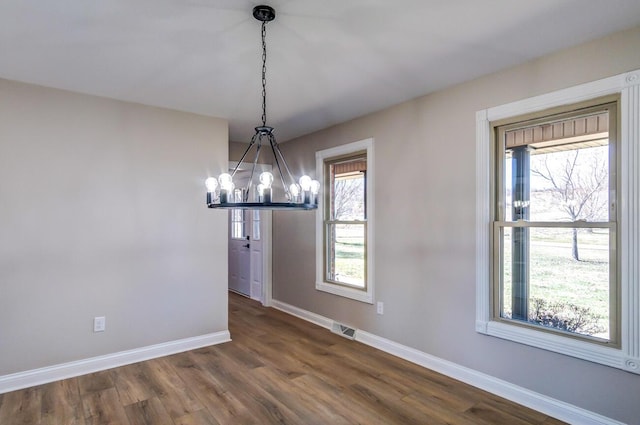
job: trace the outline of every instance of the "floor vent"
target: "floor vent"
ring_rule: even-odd
[[[331,330],[335,333],[349,339],[355,339],[355,337],[356,329],[352,328],[336,322],[333,322],[332,328]]]

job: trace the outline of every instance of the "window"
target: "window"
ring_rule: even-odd
[[[254,210],[252,211],[253,215],[253,240],[258,241],[261,239],[260,226],[261,228],[260,210]]]
[[[233,209],[230,211],[231,221],[231,239],[245,239],[245,211],[241,209]]]
[[[637,373],[640,369],[640,268],[637,260],[640,249],[640,113],[640,73],[636,71],[478,112],[476,153],[477,197],[476,243],[477,299],[476,330],[481,333],[530,345]]]
[[[571,112],[554,114],[538,119],[512,118],[514,122],[496,126],[494,139],[496,192],[494,198],[493,241],[494,265],[493,270],[494,318],[551,331],[569,334],[595,342],[617,345],[619,340],[616,224],[617,220],[616,148],[617,101],[589,107],[573,106],[565,108]]]
[[[369,303],[373,303],[372,254],[372,191],[373,141],[370,139],[322,151],[316,154],[317,174],[324,185],[317,218],[317,289]]]

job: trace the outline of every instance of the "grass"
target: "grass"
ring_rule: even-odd
[[[609,266],[608,233],[599,229],[593,232],[580,230],[578,234],[578,245],[580,261],[572,259],[571,229],[531,229],[530,238],[530,299],[541,298],[551,304],[556,303],[571,304],[589,309],[598,319],[598,324],[606,329],[600,336],[607,337],[609,324]],[[511,242],[509,233],[505,231],[504,276],[503,298],[505,301],[504,312],[510,315],[511,285]]]
[[[357,226],[341,225],[337,230],[337,234],[335,248],[335,257],[336,275],[339,275],[339,280],[347,283],[360,284],[364,285],[365,269],[364,242],[364,236],[362,232],[365,227]]]

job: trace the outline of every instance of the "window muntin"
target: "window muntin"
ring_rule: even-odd
[[[327,180],[325,187],[325,203],[326,207],[324,224],[325,242],[325,281],[354,288],[366,290],[367,279],[366,272],[366,249],[367,245],[366,236],[366,167],[367,163],[366,152],[338,159],[332,158],[325,160],[325,175]]]
[[[619,344],[616,222],[616,102],[533,120],[521,120],[496,127],[496,186],[494,232],[494,319],[614,345]]]

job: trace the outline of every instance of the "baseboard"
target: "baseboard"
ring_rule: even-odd
[[[555,418],[571,424],[588,425],[624,425],[623,423],[576,406],[552,398],[443,359],[428,354],[412,348],[358,329],[355,340],[424,367],[486,391],[511,401],[533,409]],[[273,306],[279,310],[329,329],[333,320],[273,299]]]
[[[135,349],[90,358],[7,375],[0,376],[0,394],[73,377],[156,358],[231,341],[230,334],[227,330],[219,332],[162,343]]]
[[[307,311],[283,302],[273,299],[271,301],[271,307],[279,310],[302,319],[327,329],[331,329],[333,322],[333,320],[317,314]]]

